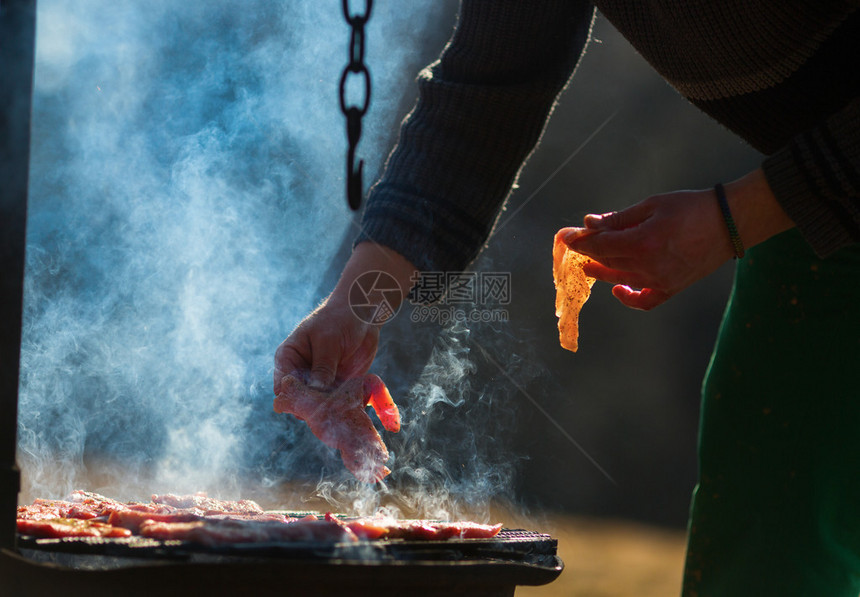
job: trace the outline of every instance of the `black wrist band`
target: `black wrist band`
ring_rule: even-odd
[[[725,223],[729,233],[730,239],[735,255],[736,259],[742,258],[745,253],[744,247],[730,211],[722,183],[717,183],[714,187],[716,194]]]

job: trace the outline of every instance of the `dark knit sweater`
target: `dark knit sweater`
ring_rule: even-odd
[[[689,100],[767,155],[762,165],[774,194],[816,252],[822,256],[860,240],[860,10],[860,0],[601,0],[594,3],[650,64]],[[587,43],[594,10],[592,3],[572,0],[463,0],[457,27],[442,57],[419,75],[419,102],[402,126],[400,138],[380,181],[371,189],[358,242],[369,239],[395,249],[423,271],[460,271],[475,257],[484,244],[521,167],[539,139],[556,98],[569,79]]]

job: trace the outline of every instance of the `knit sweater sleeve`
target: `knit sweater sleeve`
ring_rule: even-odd
[[[854,98],[848,105],[818,125],[796,136],[788,145],[764,160],[763,168],[771,188],[781,205],[819,256],[824,257],[844,246],[860,242],[860,98]]]
[[[357,243],[368,239],[394,249],[422,271],[461,271],[473,260],[485,243],[521,167],[539,139],[556,98],[571,76],[588,38],[594,11],[590,2],[567,0],[463,0],[454,34],[439,60],[420,72],[418,103],[402,125],[397,146],[389,157],[383,175],[370,191]]]

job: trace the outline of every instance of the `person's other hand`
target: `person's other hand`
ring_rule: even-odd
[[[275,353],[274,386],[275,395],[279,393],[281,378],[295,371],[309,371],[308,383],[313,387],[326,388],[339,381],[366,374],[375,356],[378,344],[379,327],[362,321],[352,311],[348,303],[348,296],[341,296],[333,293],[325,302],[305,318],[280,345]]]
[[[713,191],[680,191],[651,197],[622,211],[599,215],[589,215],[584,218],[585,229],[572,229],[565,239],[569,247],[596,260],[584,266],[584,274],[614,284],[613,295],[628,307],[647,310],[654,308],[699,279],[711,273],[734,254]]]
[[[275,354],[273,380],[274,392],[278,395],[282,378],[295,371],[309,372],[307,381],[312,387],[327,388],[335,383],[366,374],[377,352],[380,326],[365,322],[355,314],[349,303],[350,289],[357,278],[368,272],[384,272],[393,277],[401,287],[401,293],[393,307],[397,306],[411,286],[411,280],[416,270],[405,258],[389,248],[369,242],[363,242],[356,246],[333,292],[323,303],[303,320],[278,347]]]
[[[585,228],[571,228],[565,240],[569,247],[596,260],[583,268],[586,275],[614,284],[613,295],[627,307],[646,310],[652,309],[712,272],[735,254],[713,189],[696,191],[680,191],[653,196],[622,211],[599,215],[587,215],[584,219]],[[726,186],[727,199],[744,246],[750,247],[793,225],[774,198],[760,169]]]

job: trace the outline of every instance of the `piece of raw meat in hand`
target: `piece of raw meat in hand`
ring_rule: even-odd
[[[385,465],[389,457],[388,451],[365,409],[368,404],[372,406],[386,430],[396,433],[400,428],[400,417],[398,409],[381,379],[373,374],[348,380],[335,387],[323,390],[310,387],[301,373],[295,372],[282,378],[279,392],[274,401],[274,411],[281,413],[289,413],[306,422],[313,434],[327,445],[340,451],[345,466],[359,480],[370,483],[382,480],[390,471]]]

